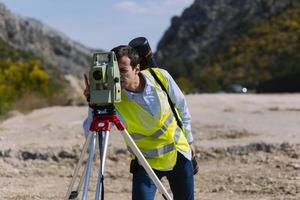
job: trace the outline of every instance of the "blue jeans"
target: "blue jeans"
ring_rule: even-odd
[[[170,171],[162,171],[154,170],[159,179],[166,176],[170,185],[173,195],[173,200],[194,200],[194,180],[192,162],[184,157],[181,153],[177,152],[177,161],[175,167]],[[139,165],[138,169],[133,173],[132,188],[132,200],[154,200],[155,195],[156,191],[156,187],[147,173],[142,166]]]

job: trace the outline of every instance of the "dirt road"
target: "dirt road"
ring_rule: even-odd
[[[281,199],[300,200],[300,94],[272,95],[231,95],[219,94],[207,95],[188,95],[187,99],[193,119],[194,142],[197,150],[197,158],[200,164],[200,173],[195,176],[195,199],[223,199],[238,200],[262,199],[266,200]],[[63,199],[68,186],[84,140],[82,129],[82,122],[86,115],[87,107],[52,107],[36,110],[26,115],[18,114],[0,123],[0,199],[6,200],[41,199],[46,200]],[[130,160],[121,136],[117,131],[113,130],[110,135],[105,177],[105,193],[106,199],[131,199],[131,175],[128,171]],[[89,199],[93,199],[94,186],[97,179],[93,178]],[[97,163],[93,174],[96,175]],[[167,181],[162,181],[168,187]],[[156,199],[162,199],[158,194]],[[98,157],[94,160],[98,161]]]

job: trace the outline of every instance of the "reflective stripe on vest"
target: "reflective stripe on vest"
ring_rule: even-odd
[[[171,113],[168,118],[165,122],[163,126],[158,130],[151,135],[151,137],[157,138],[163,134],[166,130],[168,126],[172,123],[174,117],[173,113]],[[144,135],[139,133],[131,133],[130,136],[131,136],[133,140],[137,140],[142,139],[146,137],[148,137]]]
[[[174,135],[174,140],[176,144],[178,143],[180,136],[181,132],[181,128],[179,127],[177,127]]]
[[[159,156],[165,154],[174,150],[175,150],[175,146],[174,143],[170,143],[172,144],[168,144],[156,149],[145,151],[141,151],[141,152],[145,158],[150,158]],[[128,151],[133,154],[133,152],[130,148],[130,147],[127,146]]]

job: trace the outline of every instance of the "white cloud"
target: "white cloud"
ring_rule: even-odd
[[[118,3],[114,5],[114,8],[120,11],[135,13],[145,13],[146,11],[145,7],[143,5],[139,5],[138,3],[134,1],[126,0],[127,1],[123,1]]]
[[[133,13],[133,14],[154,15],[169,15],[180,14],[183,10],[185,8],[189,6],[193,3],[194,0],[147,0],[143,1],[133,0],[122,0],[115,4],[114,7],[117,11]]]

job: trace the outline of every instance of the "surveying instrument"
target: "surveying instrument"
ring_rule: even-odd
[[[95,150],[96,140],[98,139],[100,158],[100,164],[98,174],[95,197],[95,200],[104,200],[104,171],[109,135],[111,128],[111,124],[113,123],[121,133],[128,146],[137,158],[140,165],[142,165],[162,195],[164,199],[168,200],[172,199],[150,166],[122,123],[117,116],[114,104],[121,101],[121,95],[120,74],[115,54],[112,52],[96,53],[93,54],[93,63],[89,75],[90,104],[93,105],[93,119],[77,165],[76,165],[71,182],[64,200],[78,199],[81,188],[82,190],[82,200],[87,200],[87,197]],[[80,169],[83,164],[83,160],[88,150],[88,160],[79,181],[77,188],[74,191],[74,185]],[[87,79],[86,84],[88,85]]]

